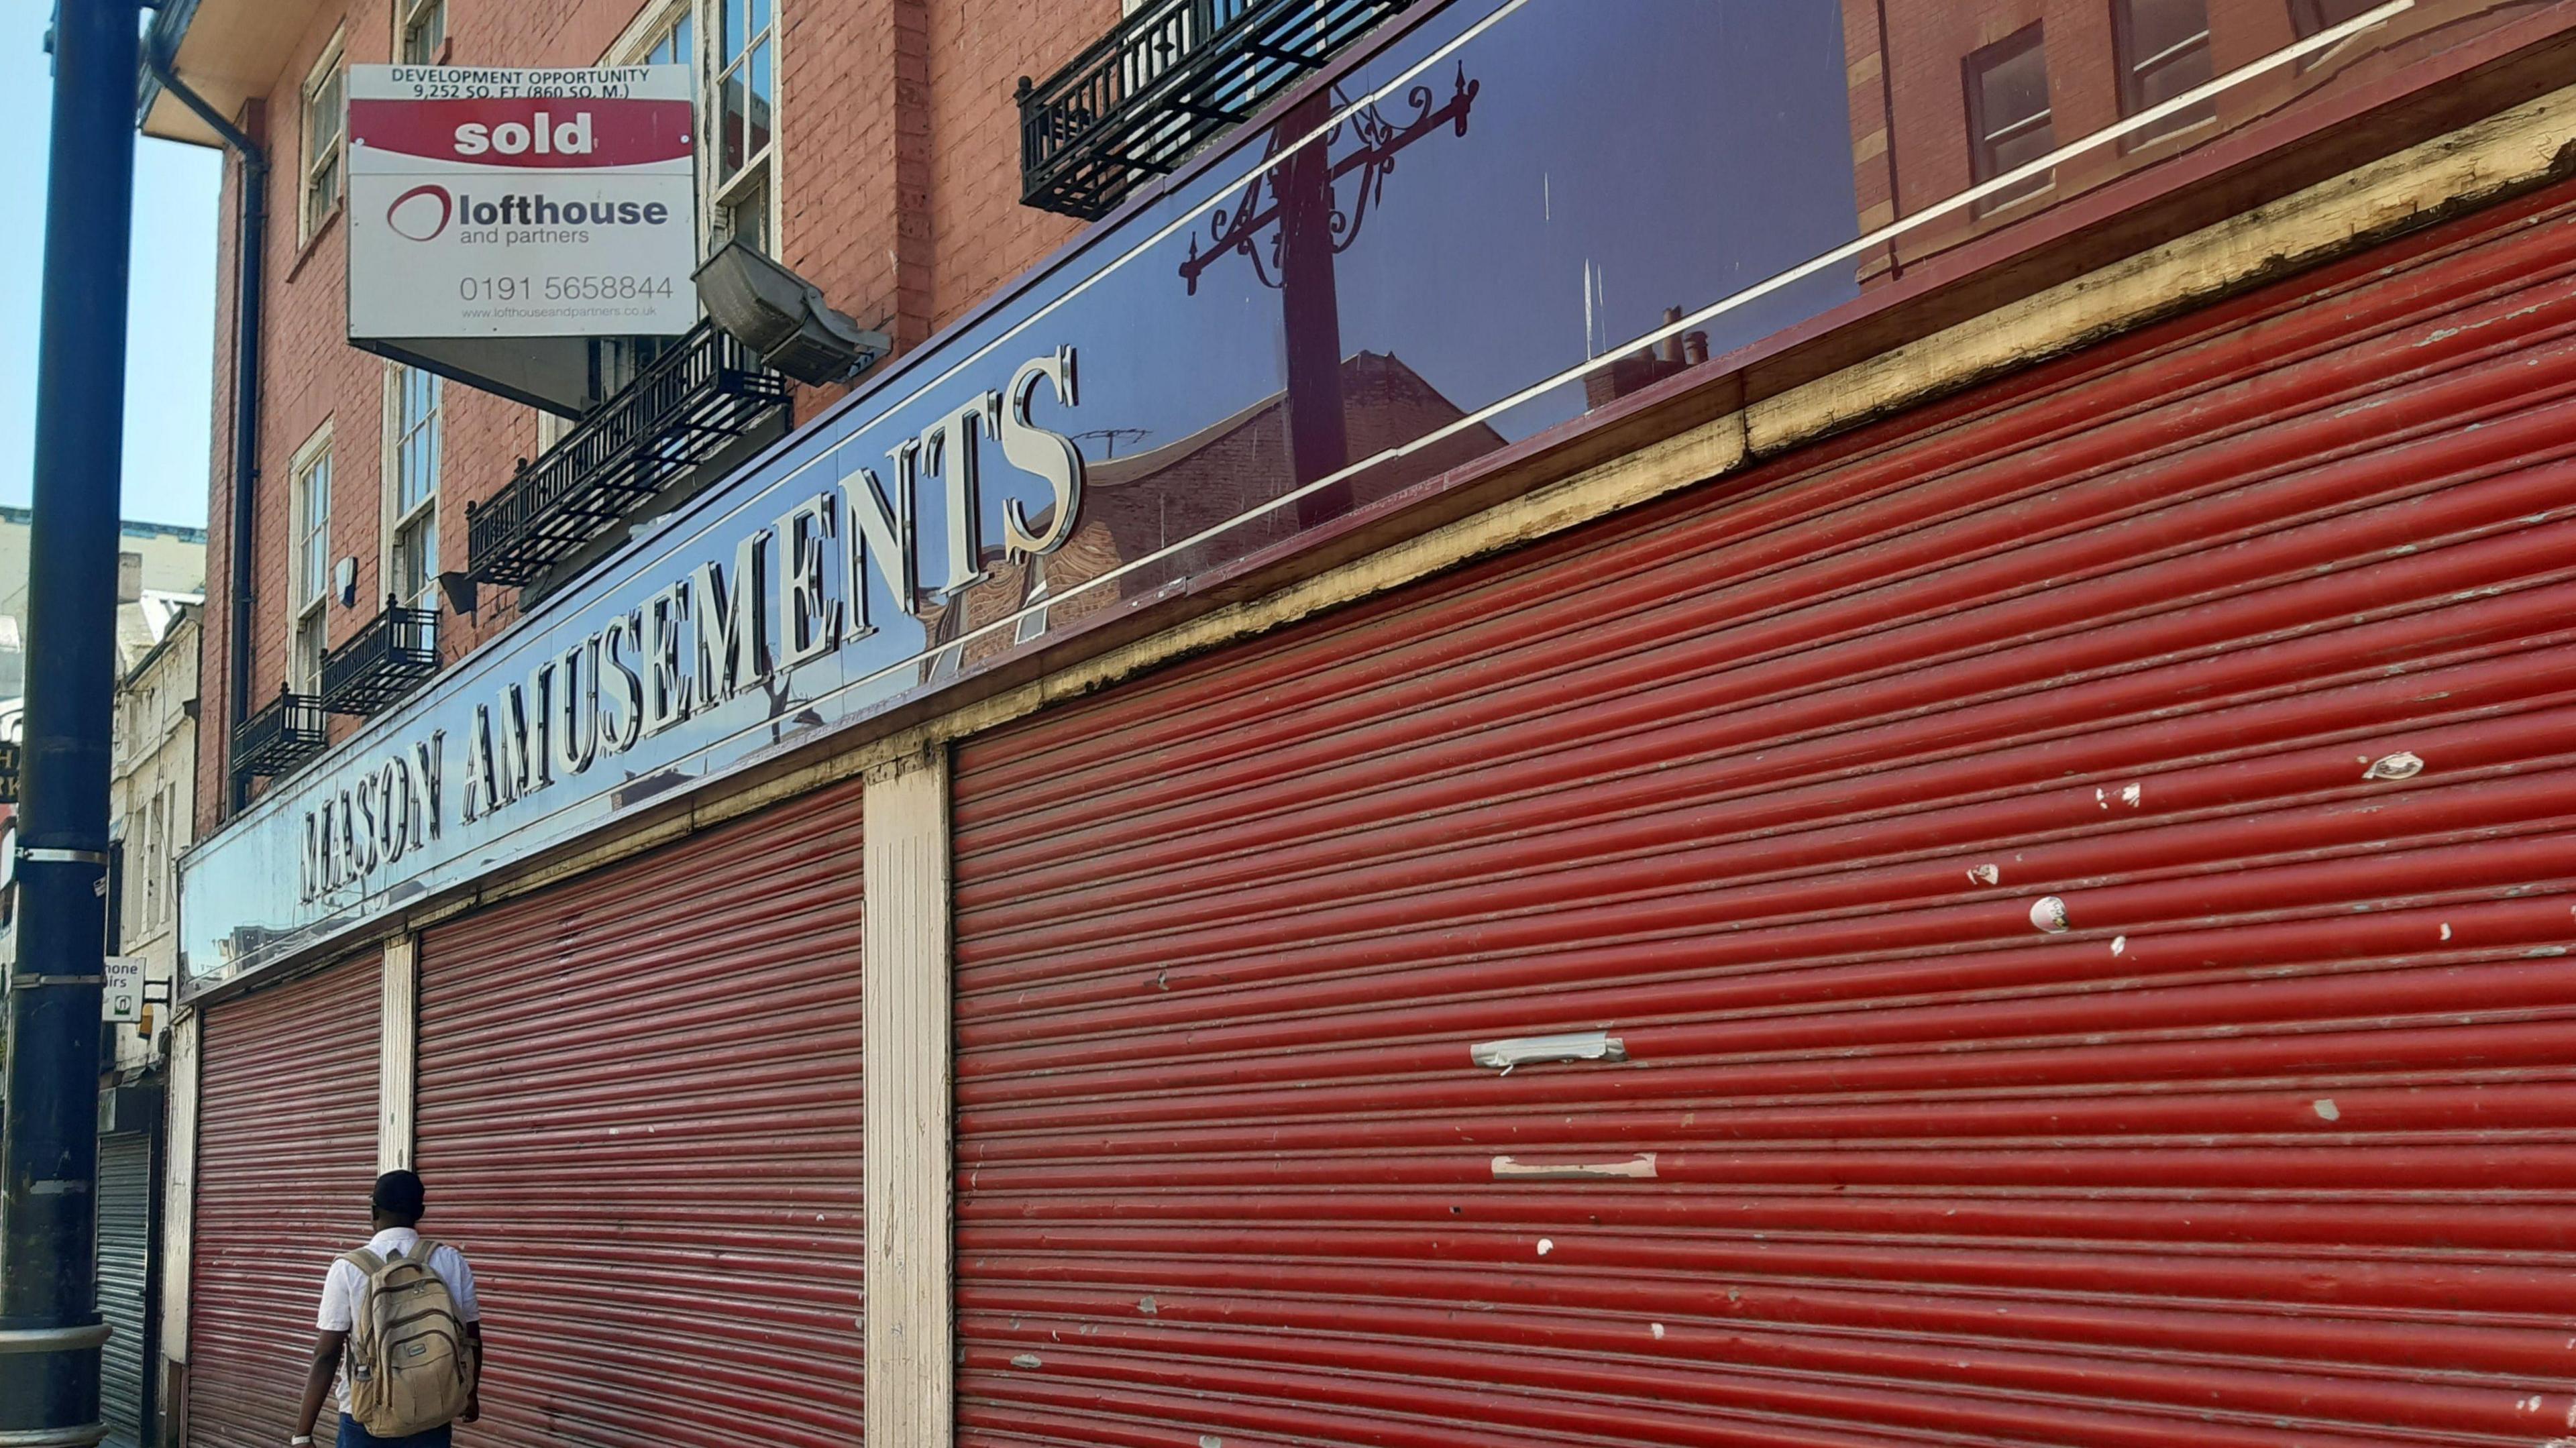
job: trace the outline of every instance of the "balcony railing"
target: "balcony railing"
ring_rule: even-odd
[[[237,777],[282,775],[322,752],[327,745],[327,720],[319,697],[291,692],[283,688],[276,698],[243,721],[233,733],[232,764]]]
[[[0,804],[15,805],[21,802],[23,754],[21,743],[15,741],[0,740]]]
[[[328,713],[372,715],[435,673],[439,663],[436,609],[403,607],[390,596],[383,612],[356,635],[323,656],[319,700]]]
[[[1222,132],[1251,118],[1263,102],[1304,76],[1413,0],[1150,0],[1043,85],[1023,77],[1018,94],[1023,140],[1024,203],[1088,220],[1105,216],[1137,185],[1175,170],[1186,157]]]
[[[521,468],[498,496],[467,507],[468,571],[479,582],[508,586],[534,582],[613,523],[788,403],[787,383],[764,369],[741,343],[703,322],[537,459]]]

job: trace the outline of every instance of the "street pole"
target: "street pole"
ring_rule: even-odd
[[[0,1448],[81,1448],[99,1442],[99,1348],[108,1335],[96,1310],[94,1201],[114,636],[139,11],[137,0],[60,0],[53,37],[54,77],[37,388],[18,880],[17,951],[6,1002],[10,1037],[0,1154]]]

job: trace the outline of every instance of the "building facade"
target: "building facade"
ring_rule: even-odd
[[[109,951],[133,964],[140,995],[111,1025],[102,1085],[98,1229],[100,1310],[114,1328],[102,1362],[102,1408],[111,1446],[154,1442],[158,1380],[154,1334],[160,1278],[158,1235],[162,1206],[167,1053],[178,974],[178,862],[191,843],[196,769],[201,599],[146,590],[140,600],[119,610],[119,664],[109,799],[112,851]]]
[[[493,1358],[471,1444],[1211,1444],[2550,1443],[2576,1418],[2563,1326],[2569,829],[2564,756],[2576,345],[2576,4],[2168,0],[1821,7],[1481,0],[1003,8],[971,3],[299,7],[204,1],[163,15],[146,128],[254,139],[269,178],[255,419],[246,527],[218,534],[203,667],[246,704],[199,734],[198,834],[182,865],[160,1328],[164,1442],[261,1445],[287,1425],[321,1266],[359,1232],[357,1183],[399,1164],[428,1179],[433,1229],[477,1261]],[[789,265],[894,350],[846,388],[815,390],[603,342],[597,399],[559,421],[341,346],[335,108],[344,63],[583,64],[660,55],[702,77],[701,220]],[[644,471],[612,444],[645,399],[725,375],[719,433]],[[654,485],[583,513],[606,471]]]

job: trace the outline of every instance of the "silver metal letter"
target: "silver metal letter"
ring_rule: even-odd
[[[700,697],[709,708],[757,685],[769,673],[771,653],[766,607],[768,590],[764,578],[769,530],[761,529],[740,540],[730,581],[721,564],[710,560],[693,571],[698,607],[696,655]]]
[[[413,745],[412,777],[413,806],[418,816],[417,839],[433,843],[441,838],[442,826],[441,815],[444,730],[433,732],[429,740]]]
[[[553,761],[559,776],[568,779],[587,770],[596,757],[600,733],[597,703],[597,683],[600,640],[595,634],[562,654],[556,665],[554,698],[549,710],[549,730],[553,746]]]
[[[643,733],[648,736],[661,734],[684,720],[694,709],[693,682],[682,653],[683,626],[691,616],[690,584],[685,578],[656,593],[645,604],[647,684]]]
[[[321,836],[317,811],[306,811],[303,816],[303,839],[301,879],[303,901],[309,902],[321,894],[320,849]]]
[[[789,670],[831,653],[839,646],[844,604],[831,594],[827,574],[828,541],[837,537],[834,495],[826,491],[798,505],[776,523],[780,552],[778,610],[783,647],[779,667]]]
[[[941,475],[946,485],[948,575],[940,593],[951,600],[991,575],[983,566],[979,433],[999,433],[1003,402],[1000,393],[987,392],[966,408],[936,424],[921,435],[922,469]]]
[[[604,754],[622,753],[635,745],[640,737],[645,713],[645,688],[643,678],[627,657],[630,653],[640,660],[643,654],[643,623],[640,609],[610,623],[598,637],[602,665],[619,677],[613,693],[605,687],[601,691],[600,751]],[[619,703],[613,720],[607,706],[612,697]],[[608,676],[603,672],[599,680],[606,686]]]
[[[917,479],[917,441],[908,440],[893,453],[898,469],[894,505],[890,504],[874,471],[861,467],[841,482],[841,507],[848,524],[844,531],[844,578],[849,597],[849,626],[844,642],[854,642],[874,634],[868,585],[870,558],[906,614],[918,614],[918,575],[914,559],[913,485]]]
[[[1016,498],[1004,501],[1005,547],[1012,561],[1057,550],[1072,536],[1081,508],[1085,462],[1077,446],[1065,435],[1033,425],[1029,413],[1034,391],[1040,381],[1051,382],[1057,404],[1067,407],[1079,405],[1075,350],[1068,345],[1051,357],[1025,362],[1011,381],[999,429],[1004,455],[1014,467],[1045,480],[1053,496],[1053,508],[1045,534],[1034,534]]]
[[[472,735],[467,742],[465,790],[461,806],[461,818],[470,823],[497,810],[510,796],[504,796],[504,776],[497,770],[489,705],[477,704],[475,709]]]

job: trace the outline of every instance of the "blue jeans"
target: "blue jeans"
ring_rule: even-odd
[[[453,1426],[444,1426],[400,1438],[380,1438],[369,1433],[352,1418],[344,1414],[340,1420],[336,1448],[451,1448]]]

